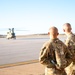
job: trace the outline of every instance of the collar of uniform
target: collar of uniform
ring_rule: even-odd
[[[72,35],[73,33],[72,32],[65,35],[67,35],[67,37],[73,36]]]
[[[53,39],[51,38],[50,37],[50,42],[57,42],[58,40],[58,38]]]

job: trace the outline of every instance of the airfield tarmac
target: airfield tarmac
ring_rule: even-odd
[[[38,59],[39,55],[39,52],[42,45],[47,39],[48,41],[48,38],[40,38],[36,37],[38,38],[30,37],[32,38],[24,37],[17,37],[17,39],[16,40],[12,39],[8,40],[5,38],[0,38],[0,65],[9,64],[18,62],[22,62],[30,60]]]
[[[45,41],[49,40],[49,37],[46,35],[35,35],[33,36],[27,36],[17,37],[17,39],[16,40],[12,39],[8,40],[5,38],[0,38],[0,65],[10,64],[22,62],[33,60],[37,60],[39,57],[39,53],[42,46]],[[61,38],[63,37],[59,36],[60,39],[63,39]]]

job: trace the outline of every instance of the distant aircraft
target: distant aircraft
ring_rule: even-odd
[[[15,36],[14,28],[10,29],[9,27],[9,32],[8,30],[6,38],[9,39],[13,39],[11,38],[16,39],[16,34]]]
[[[18,31],[16,32],[21,31],[19,32],[24,31],[29,31],[27,30],[16,28],[0,28],[0,32],[4,31],[8,34],[5,34],[7,39],[16,39],[16,38],[15,32]],[[3,34],[1,33],[0,33],[1,35]]]

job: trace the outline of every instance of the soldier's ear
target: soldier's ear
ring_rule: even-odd
[[[65,32],[65,29],[62,30]]]
[[[50,35],[50,32],[48,32],[48,35]]]
[[[56,34],[59,35],[59,33]]]

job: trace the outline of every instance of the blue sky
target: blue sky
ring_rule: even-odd
[[[49,28],[49,27],[54,26],[56,26],[59,30],[60,35],[62,33],[63,33],[62,27],[64,23],[68,22],[71,23],[72,27],[72,31],[75,32],[75,0],[0,0],[0,32],[1,32],[0,34],[6,34],[6,30],[7,32],[8,28],[10,28],[14,27],[15,29],[16,34],[30,34],[43,33],[47,33]],[[26,30],[24,31],[18,31],[20,30]]]

